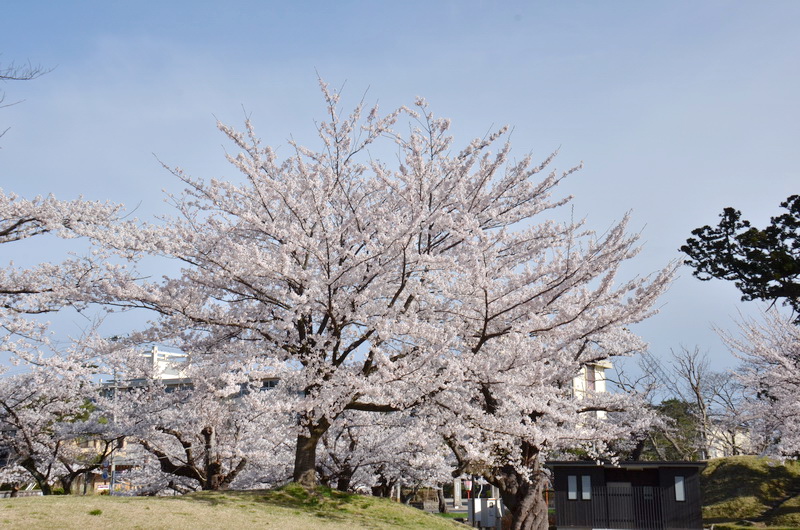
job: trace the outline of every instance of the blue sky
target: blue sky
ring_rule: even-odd
[[[161,189],[178,191],[179,185],[155,158],[204,178],[235,175],[224,160],[223,137],[215,128],[215,118],[237,125],[249,113],[265,142],[285,147],[289,135],[313,145],[313,122],[324,111],[316,81],[317,72],[334,86],[345,86],[345,103],[378,101],[385,110],[426,96],[435,114],[450,117],[461,143],[506,123],[514,127],[512,142],[519,156],[529,152],[541,158],[558,148],[557,167],[565,169],[583,161],[586,167],[563,185],[563,194],[574,194],[575,215],[600,232],[632,210],[632,230],[641,232],[645,248],[625,273],[648,274],[680,256],[677,249],[696,226],[713,223],[724,206],[736,206],[755,222],[764,224],[788,195],[800,192],[796,155],[800,130],[800,2],[667,1],[525,2],[454,1],[432,2],[177,2],[49,2],[32,0],[4,6],[0,64],[29,61],[54,70],[33,82],[4,84],[7,101],[25,100],[0,111],[0,129],[11,128],[0,141],[0,188],[26,195],[53,193],[60,198],[84,197],[125,203],[141,216],[167,211]],[[720,368],[736,364],[710,327],[730,328],[738,313],[757,314],[760,306],[740,303],[732,284],[695,281],[686,267],[662,302],[661,314],[637,328],[657,355],[683,345],[708,350]]]

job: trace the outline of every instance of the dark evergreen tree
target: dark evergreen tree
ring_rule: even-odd
[[[800,195],[793,195],[780,204],[787,212],[772,218],[765,229],[754,228],[749,221],[742,219],[741,212],[730,207],[724,209],[718,226],[712,227],[707,225],[692,231],[693,236],[680,249],[690,257],[685,263],[694,268],[693,275],[701,280],[720,279],[733,281],[742,294],[742,301],[763,300],[773,304],[779,301],[791,308],[798,315],[794,323],[800,323]]]
[[[693,461],[703,458],[703,442],[700,435],[701,431],[698,418],[699,414],[696,405],[679,399],[671,398],[654,407],[668,422],[665,427],[656,429],[650,432],[644,443],[644,449],[639,458],[645,460],[670,460]]]

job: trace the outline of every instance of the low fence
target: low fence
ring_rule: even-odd
[[[42,496],[42,492],[39,490],[34,491],[19,491],[16,493],[16,497],[27,497]],[[0,491],[0,498],[11,498],[12,491]]]

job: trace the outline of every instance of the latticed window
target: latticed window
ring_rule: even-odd
[[[584,369],[585,370],[586,388],[589,391],[595,391],[596,387],[596,370],[594,366],[587,365]]]

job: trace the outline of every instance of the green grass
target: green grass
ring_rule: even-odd
[[[747,456],[734,457],[710,460],[702,474],[703,516],[705,525],[715,524],[715,528],[719,530],[761,527],[778,528],[800,528],[800,463],[794,462],[781,463],[770,459]]]
[[[201,492],[179,497],[156,497],[63,496],[29,497],[0,500],[4,525],[18,528],[29,527],[32,522],[40,528],[82,529],[99,525],[113,529],[134,528],[155,529],[268,528],[285,530],[330,529],[390,529],[399,528],[427,530],[453,530],[459,527],[457,523],[389,500],[344,493],[324,488],[309,492],[298,485],[292,484],[276,490],[233,492]]]
[[[798,526],[775,526],[760,522],[748,522],[744,521],[742,522],[748,524],[720,523],[714,523],[713,526],[714,530],[754,530],[758,529],[773,530],[798,530]],[[707,523],[706,524],[705,528],[709,528],[712,526]]]
[[[310,492],[295,483],[275,490],[232,492],[203,492],[177,497],[145,497],[69,496],[29,497],[0,500],[1,524],[10,527],[55,527],[65,529],[94,527],[99,524],[105,528],[160,529],[260,528],[288,530],[327,529],[409,529],[452,530],[461,526],[452,520],[457,514],[433,515],[388,500],[345,493],[325,488]],[[708,526],[714,524],[716,530],[741,530],[767,527],[773,530],[800,528],[800,462],[789,462],[785,465],[779,462],[755,457],[733,457],[710,460],[702,476],[704,522]]]

